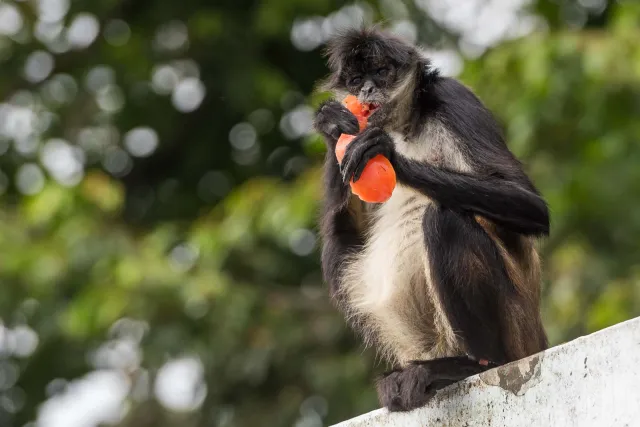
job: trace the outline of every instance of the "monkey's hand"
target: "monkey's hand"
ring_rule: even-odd
[[[366,129],[348,144],[343,158],[341,164],[341,172],[344,184],[353,178],[353,182],[357,182],[368,162],[377,155],[381,154],[391,161],[395,151],[395,149],[392,138],[382,129],[378,127],[371,127]]]
[[[330,148],[334,148],[337,141],[341,134],[357,135],[359,131],[359,126],[357,118],[342,104],[334,100],[330,100],[322,104],[318,109],[314,123],[314,127],[319,133],[323,134],[332,145]]]

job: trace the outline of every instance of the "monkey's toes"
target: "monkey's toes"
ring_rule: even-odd
[[[377,389],[381,405],[385,407],[391,412],[409,411],[423,406],[435,395],[437,387],[432,387],[432,378],[428,367],[421,365],[411,365],[400,371],[395,371],[382,377],[377,384]]]

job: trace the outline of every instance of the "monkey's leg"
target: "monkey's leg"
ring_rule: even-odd
[[[325,163],[325,170],[324,182],[325,192],[322,219],[320,224],[323,240],[321,259],[322,269],[325,282],[329,283],[331,296],[335,296],[339,288],[341,269],[344,261],[349,254],[356,252],[363,246],[363,240],[357,226],[357,221],[354,215],[350,210],[349,201],[351,196],[347,185],[342,182],[339,166],[333,152],[327,152]]]
[[[424,405],[440,388],[501,364],[524,357],[544,347],[544,333],[538,320],[537,304],[520,293],[508,276],[504,263],[493,241],[477,222],[470,216],[434,206],[426,210],[423,223],[432,279],[439,303],[452,329],[461,340],[460,345],[470,357],[458,357],[414,362],[404,369],[390,372],[377,383],[381,402],[391,410],[409,410]],[[480,364],[482,360],[489,361],[489,365]]]
[[[508,277],[503,261],[494,243],[481,226],[470,216],[432,205],[426,210],[423,220],[423,225],[432,281],[441,307],[453,331],[461,338],[463,347],[470,356],[476,359],[485,359],[498,364],[504,363],[508,360],[507,349],[503,340],[504,324],[504,311],[510,309],[504,305],[518,298],[518,291]]]
[[[533,294],[517,287],[507,273],[505,262],[493,240],[472,216],[437,207],[432,207],[425,212],[423,224],[433,283],[441,305],[452,328],[461,339],[462,344],[468,355],[477,360],[485,359],[498,365],[525,357],[545,348],[546,340],[539,316],[538,302]]]

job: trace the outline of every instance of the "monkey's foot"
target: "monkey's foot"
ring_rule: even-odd
[[[378,380],[376,385],[379,399],[382,406],[386,407],[390,412],[407,411],[423,406],[435,395],[436,391],[456,382],[491,368],[465,357],[453,357],[426,361],[414,361],[403,369],[399,369],[386,373]]]

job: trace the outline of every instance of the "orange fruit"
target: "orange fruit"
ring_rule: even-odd
[[[363,201],[371,203],[381,203],[387,201],[391,196],[396,184],[396,174],[391,164],[387,158],[382,155],[377,155],[367,163],[359,179],[355,184],[352,179],[350,183],[352,192],[356,195]],[[369,106],[361,104],[355,96],[349,94],[344,101],[344,105],[357,117],[360,127],[360,132],[366,127],[368,118],[371,113]],[[336,143],[335,154],[338,162],[341,163],[345,153],[347,145],[355,138],[355,135],[342,134]]]
[[[388,200],[392,194],[396,184],[396,174],[391,164],[387,158],[379,154],[367,163],[358,181],[350,183],[352,192],[358,196],[362,201],[372,203],[382,203]]]
[[[356,97],[352,95],[348,95],[343,102],[345,106],[348,110],[354,114],[358,121],[360,130],[361,131],[366,127],[367,123],[367,119],[371,112],[369,108],[366,104],[361,104]]]
[[[335,150],[336,157],[339,163],[341,163],[345,153],[347,146],[355,137],[355,135],[341,134],[341,135],[337,142]]]

